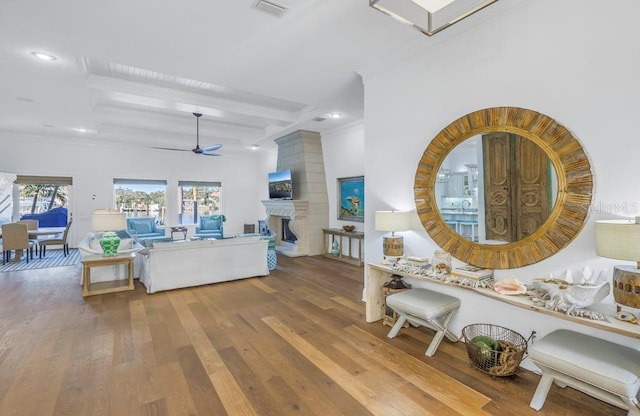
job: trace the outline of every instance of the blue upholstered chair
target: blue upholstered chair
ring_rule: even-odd
[[[223,224],[226,220],[226,217],[223,215],[213,215],[209,216],[200,216],[199,225],[195,230],[195,236],[202,238],[209,238],[222,239],[224,234],[223,231]]]
[[[127,219],[127,232],[136,238],[137,241],[144,245],[146,241],[169,241],[172,239],[166,236],[164,228],[160,227],[156,224],[156,217],[131,217]]]

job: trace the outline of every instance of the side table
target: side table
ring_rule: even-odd
[[[85,257],[81,262],[83,266],[82,281],[83,288],[82,293],[82,297],[123,291],[134,290],[134,263],[135,253],[120,254],[122,255],[110,256],[94,255]],[[91,283],[91,267],[100,267],[113,265],[126,264],[128,267],[128,276],[127,280],[118,280],[103,282]]]
[[[176,233],[180,233],[180,231],[183,235],[183,239],[186,240],[188,231],[188,228],[183,226],[173,226],[175,227],[170,227],[171,235],[171,240],[173,241],[174,239],[173,234]]]

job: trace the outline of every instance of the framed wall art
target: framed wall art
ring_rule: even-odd
[[[364,176],[356,176],[352,177],[337,178],[338,202],[338,220],[346,220],[351,221],[364,222]]]

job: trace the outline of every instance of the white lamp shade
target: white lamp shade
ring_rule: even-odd
[[[96,210],[92,216],[92,231],[111,231],[122,230],[126,229],[126,214],[111,210]]]
[[[406,231],[410,229],[411,219],[411,211],[375,211],[375,227],[376,231],[387,231],[389,232]]]
[[[614,259],[632,261],[640,261],[640,224],[636,222],[637,220],[608,220],[596,221],[595,225],[596,239],[596,253],[601,256]]]

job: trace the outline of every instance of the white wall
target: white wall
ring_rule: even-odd
[[[168,181],[167,192],[167,218],[175,218],[175,222],[167,221],[168,226],[177,224],[177,184],[179,180],[218,181],[222,182],[222,212],[226,215],[225,236],[242,233],[244,223],[257,223],[258,219],[265,218],[255,197],[266,196],[266,171],[274,169],[275,159],[268,151],[261,157],[259,152],[252,154],[236,154],[219,157],[198,156],[188,152],[172,152],[139,147],[129,147],[106,145],[87,145],[51,138],[35,138],[15,137],[0,134],[0,170],[25,175],[72,176],[73,182],[70,209],[74,221],[71,231],[71,245],[75,246],[90,230],[91,213],[96,209],[114,206],[113,178],[140,179],[163,179]]]
[[[477,19],[457,24],[438,35],[441,41],[413,45],[404,52],[402,61],[363,73],[365,96],[366,258],[369,263],[382,258],[382,233],[374,231],[373,219],[374,211],[384,209],[415,209],[413,198],[413,181],[418,162],[429,141],[445,126],[460,116],[482,108],[498,106],[515,106],[528,108],[546,114],[565,126],[581,141],[590,157],[595,181],[594,208],[583,231],[570,245],[549,259],[521,269],[496,272],[499,278],[513,275],[524,281],[552,273],[559,275],[569,268],[575,275],[585,264],[598,270],[619,262],[596,257],[594,241],[594,220],[619,215],[634,216],[640,206],[640,188],[637,184],[638,159],[634,123],[640,113],[640,82],[640,55],[637,45],[636,19],[640,12],[640,1],[622,0],[608,7],[595,0],[538,0],[497,2],[490,8],[499,8],[492,18],[483,20],[480,12]],[[458,330],[468,323],[485,321],[510,327],[527,336],[533,328],[541,335],[556,327],[570,325],[564,321],[506,307],[455,288],[441,288],[462,298],[463,306],[453,325]],[[430,258],[436,247],[419,223],[416,215],[413,231],[404,234],[406,254]],[[604,336],[633,346],[630,338],[600,333]],[[580,325],[582,332],[600,332]],[[466,31],[459,31],[466,24]]]
[[[333,130],[323,134],[321,138],[322,142],[326,181],[329,198],[329,228],[342,228],[343,225],[354,225],[358,231],[364,230],[364,223],[361,222],[338,220],[337,179],[340,178],[364,175],[364,124],[359,122],[345,127]],[[366,207],[366,199],[364,202]]]

